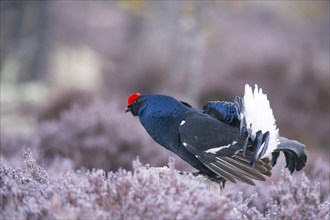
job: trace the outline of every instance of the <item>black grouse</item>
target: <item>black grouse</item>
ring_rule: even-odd
[[[202,174],[206,175],[212,180],[224,183],[227,179],[232,182],[241,181],[254,186],[253,180],[265,180],[265,176],[271,176],[271,168],[275,165],[280,152],[284,153],[286,160],[287,166],[291,172],[301,170],[305,165],[307,158],[304,145],[296,141],[279,136],[272,110],[266,95],[256,85],[254,92],[250,86],[246,85],[244,98],[236,97],[233,103],[229,102],[214,101],[206,103],[202,109],[195,109],[186,103],[169,96],[154,94],[149,95],[136,93],[129,96],[126,112],[130,111],[134,116],[138,116],[142,125],[153,139],[162,146],[176,154],[195,168]]]

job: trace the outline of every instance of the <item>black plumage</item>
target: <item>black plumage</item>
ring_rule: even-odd
[[[285,153],[289,155],[289,163],[295,163],[288,166],[290,170],[297,165],[299,168],[305,164],[305,161],[301,162],[295,151],[287,149],[286,145],[283,141],[282,148],[275,152],[275,159],[261,158],[263,154],[261,147],[265,147],[267,140],[267,134],[260,134],[256,140],[252,140],[249,135],[248,130],[239,117],[239,106],[234,103],[225,103],[217,102],[207,103],[202,110],[193,108],[188,104],[177,100],[170,96],[158,95],[141,95],[136,93],[130,96],[128,100],[128,106],[126,111],[130,111],[134,116],[138,116],[142,125],[153,139],[162,146],[176,154],[203,174],[216,181],[221,181],[228,180],[232,182],[241,181],[249,184],[254,185],[253,179],[258,180],[266,180],[264,175],[271,176],[271,163],[275,165],[279,152],[286,148]],[[257,153],[260,148],[261,152]]]

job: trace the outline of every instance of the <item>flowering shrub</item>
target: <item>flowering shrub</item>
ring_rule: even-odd
[[[265,182],[263,189],[270,191],[271,196],[262,199],[266,209],[260,210],[252,204],[254,200],[261,200],[257,192],[246,196],[242,191],[227,190],[220,191],[218,185],[201,176],[195,177],[189,173],[183,174],[175,170],[174,160],[170,160],[168,167],[158,168],[143,167],[138,160],[133,161],[133,171],[120,170],[116,172],[106,172],[101,169],[94,169],[84,173],[77,171],[67,171],[63,176],[56,178],[49,176],[45,170],[37,164],[32,155],[32,151],[28,149],[24,151],[24,167],[16,168],[1,166],[0,171],[0,186],[1,190],[0,201],[1,219],[36,219],[45,218],[68,219],[112,219],[116,218],[132,219],[261,219],[329,219],[329,201],[320,201],[320,183],[310,181],[303,173],[298,179],[291,176],[288,171],[282,169],[281,178],[272,186],[268,186]]]

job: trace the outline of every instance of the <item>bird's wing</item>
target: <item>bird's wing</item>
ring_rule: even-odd
[[[235,103],[220,101],[210,101],[205,104],[202,108],[203,112],[227,124],[229,124],[233,126],[238,126],[240,123],[240,117],[239,113],[238,108]]]
[[[195,155],[198,160],[200,161],[214,173],[230,181],[235,182],[239,180],[249,184],[254,185],[253,179],[261,180],[265,180],[265,177],[261,174],[270,175],[271,166],[269,165],[270,161],[265,161],[261,160],[257,161],[254,167],[251,167],[250,163],[252,155],[250,151],[244,157],[241,152],[245,140],[239,133],[239,129],[223,123],[211,117],[191,117],[183,120],[179,128],[180,139],[184,147],[190,152]]]

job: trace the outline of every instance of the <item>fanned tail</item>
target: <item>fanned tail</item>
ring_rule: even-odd
[[[297,171],[301,170],[305,165],[307,161],[307,157],[305,149],[307,147],[301,143],[297,141],[288,139],[284,137],[279,137],[280,142],[277,148],[273,151],[272,155],[272,159],[271,162],[272,166],[276,165],[277,159],[279,156],[280,152],[283,152],[285,156],[286,160],[286,166],[290,171],[292,174],[295,170]]]
[[[231,125],[239,128],[242,136],[246,138],[246,139],[242,147],[241,156],[249,159],[251,166],[256,167],[258,162],[257,161],[271,159],[271,166],[275,165],[280,154],[280,151],[284,153],[286,160],[286,167],[292,172],[301,170],[306,165],[307,157],[305,150],[306,146],[297,141],[292,140],[279,136],[279,131],[276,125],[276,121],[268,99],[266,94],[263,93],[261,87],[260,90],[256,84],[254,90],[248,85],[246,84],[244,98],[236,97],[233,103],[215,101],[206,103],[203,107],[204,112],[219,120]]]
[[[251,131],[251,138],[256,141],[256,153],[257,159],[268,157],[270,157],[272,152],[276,149],[279,143],[279,131],[276,125],[276,121],[268,99],[266,93],[265,95],[260,87],[260,90],[256,84],[254,90],[247,84],[245,86],[245,92],[243,100],[236,98],[235,102],[241,115],[241,126],[245,127]],[[264,135],[268,132],[266,136]]]

